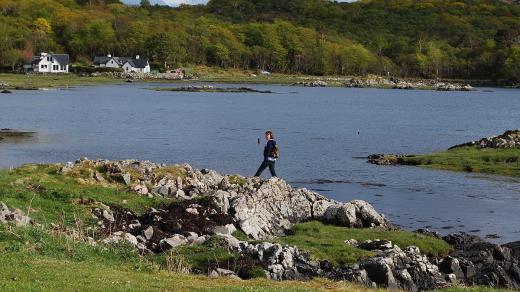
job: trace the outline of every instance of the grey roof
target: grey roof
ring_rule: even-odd
[[[51,54],[60,64],[61,65],[68,65],[69,63],[69,55],[67,54]]]
[[[101,56],[98,56],[94,57],[94,65],[99,65],[108,63],[109,61],[113,59],[119,66],[122,66],[128,62],[132,67],[137,68],[145,68],[148,64],[148,60],[146,59],[137,59],[129,57],[115,57]]]
[[[101,56],[95,56],[94,61],[94,65],[106,64],[110,59],[112,59],[111,57]]]
[[[99,65],[108,63],[109,61],[113,59],[117,64],[121,66],[125,63],[128,58],[124,57],[117,57],[99,56],[95,56],[94,61],[94,65]]]
[[[130,59],[129,59],[124,63],[128,62],[132,67],[137,68],[145,68],[148,64],[148,60],[146,59],[136,59],[132,58]]]

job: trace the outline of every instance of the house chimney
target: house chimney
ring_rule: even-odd
[[[136,55],[135,59],[140,59],[140,56],[138,55]]]
[[[47,56],[47,53],[43,52],[41,54],[42,57]]]
[[[110,58],[113,56],[110,54],[108,54],[107,57]]]

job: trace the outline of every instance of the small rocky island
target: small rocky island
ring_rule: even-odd
[[[408,165],[450,170],[473,172],[478,172],[501,175],[516,176],[520,175],[520,170],[519,166],[520,158],[520,129],[518,130],[509,130],[500,135],[469,142],[454,146],[445,151],[431,154],[415,155],[389,154],[373,154],[368,157],[368,162],[377,165]]]
[[[0,141],[10,139],[19,139],[30,138],[34,136],[35,132],[28,131],[24,131],[16,130],[8,128],[4,128],[0,129]]]
[[[475,89],[471,86],[472,85],[427,79],[412,80],[412,79],[386,78],[379,76],[370,75],[366,77],[351,77],[349,78],[341,77],[334,78],[330,77],[326,77],[322,79],[302,81],[293,84],[294,86],[315,87],[326,87],[331,86],[353,88],[369,88],[392,89],[409,89],[407,90],[416,89],[426,90],[449,91],[472,91]]]
[[[95,223],[84,240],[93,246],[125,243],[132,246],[139,254],[151,257],[174,251],[179,254],[187,250],[186,256],[200,256],[209,250],[210,254],[223,253],[233,255],[234,264],[208,260],[190,269],[194,273],[206,274],[212,277],[229,277],[246,279],[260,275],[275,280],[325,278],[350,281],[371,287],[380,287],[413,291],[437,289],[453,285],[483,285],[516,289],[520,289],[520,241],[498,246],[477,237],[462,233],[441,237],[438,233],[426,230],[411,232],[401,230],[390,222],[367,202],[359,200],[341,203],[306,189],[294,189],[280,178],[264,179],[234,175],[222,175],[210,169],[195,169],[189,165],[166,165],[134,160],[118,161],[81,159],[67,164],[43,165],[27,165],[14,173],[35,176],[39,171],[61,183],[73,183],[69,187],[94,186],[106,188],[105,204],[102,196],[95,195],[97,199],[81,196],[72,203],[90,211]],[[162,200],[166,202],[141,212],[119,205],[110,204],[110,189],[126,189],[129,193],[125,200]],[[52,228],[56,223],[45,225],[2,203],[0,207],[0,222],[21,225],[34,225],[41,229]],[[47,191],[46,186],[33,184],[30,180],[17,179],[15,184],[45,195]],[[326,259],[335,252],[327,246],[341,245],[347,251],[343,256],[355,257],[354,261],[346,258]],[[322,252],[304,247],[309,240],[322,241]],[[304,242],[296,240],[303,227],[310,224],[311,229]],[[335,234],[320,234],[320,229],[336,228]],[[339,242],[325,241],[335,236],[341,238]],[[352,237],[341,237],[354,231]]]
[[[150,88],[151,90],[160,91],[184,92],[197,92],[218,93],[274,93],[269,90],[259,90],[248,87],[220,87],[208,85],[201,85],[199,86],[189,86],[169,88]]]

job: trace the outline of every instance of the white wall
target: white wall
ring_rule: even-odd
[[[136,68],[132,67],[128,62],[123,65],[123,70],[126,72],[146,73],[150,73],[150,66],[148,65],[144,68]]]
[[[120,67],[114,59],[112,59],[105,64],[100,64],[99,68],[100,67],[117,68],[121,68]]]

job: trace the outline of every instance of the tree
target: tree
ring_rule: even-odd
[[[510,48],[508,55],[505,61],[504,68],[506,76],[507,77],[512,80],[516,82],[520,81],[520,45],[512,45]]]
[[[33,25],[33,31],[40,32],[46,34],[51,32],[51,26],[49,22],[44,18],[38,18],[34,20]]]
[[[140,3],[140,7],[147,8],[151,7],[152,6],[150,1],[148,0],[141,0]]]
[[[16,66],[21,64],[23,60],[23,55],[21,50],[16,49],[12,48],[13,49],[10,49],[6,52],[5,53],[3,57],[5,64],[11,66],[13,73],[15,70]]]

